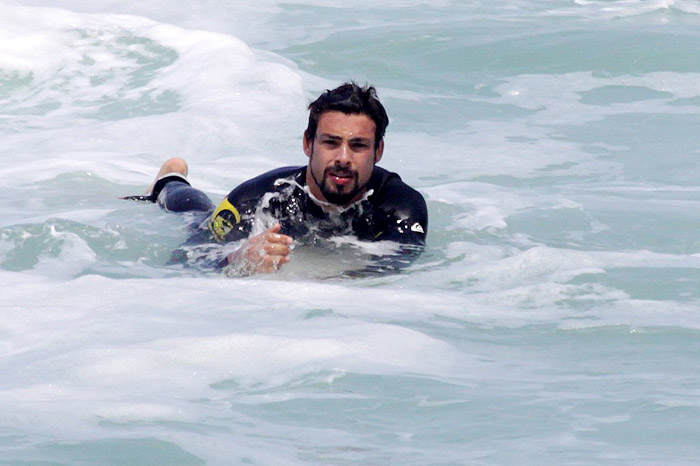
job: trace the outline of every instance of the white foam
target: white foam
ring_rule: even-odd
[[[441,340],[399,325],[368,321],[367,316],[394,318],[403,315],[419,319],[445,308],[449,300],[400,289],[388,294],[382,289],[354,289],[341,285],[273,282],[269,280],[183,279],[112,280],[94,275],[68,281],[38,277],[29,283],[25,274],[0,272],[4,285],[2,295],[3,372],[6,376],[0,387],[0,409],[3,419],[15,419],[15,428],[49,436],[60,427],[68,438],[85,438],[99,421],[119,424],[175,421],[201,423],[204,411],[215,418],[226,417],[213,385],[234,380],[239,391],[269,389],[286,384],[310,373],[359,373],[393,375],[412,373],[449,379],[468,366],[481,372],[480,364]],[[320,305],[319,296],[329,297],[336,311],[307,317],[310,308]],[[280,298],[270,303],[269,287],[275,287]],[[210,399],[204,407],[189,400]],[[241,401],[251,404],[264,401],[251,397]],[[449,304],[456,314],[460,306],[455,302]]]
[[[632,17],[641,15],[656,14],[660,15],[669,10],[677,10],[688,13],[700,13],[696,3],[691,1],[675,0],[654,0],[650,1],[640,0],[626,0],[613,2],[609,2],[597,0],[575,0],[575,7],[566,7],[548,11],[549,15],[567,16],[573,14],[588,17],[592,19],[608,19]],[[663,18],[658,21],[663,22]]]
[[[698,307],[696,303],[673,302],[666,302],[638,299],[631,299],[627,300],[611,300],[604,305],[587,312],[581,314],[578,319],[571,319],[562,322],[561,327],[569,329],[588,328],[606,326],[620,326],[629,327],[631,332],[644,332],[644,329],[663,327],[679,327],[696,330],[700,329],[700,318],[697,311]]]
[[[611,251],[578,251],[541,246],[533,247],[505,259],[496,261],[489,264],[479,263],[468,269],[463,278],[489,277],[487,286],[494,286],[498,288],[518,283],[527,283],[531,281],[537,281],[544,276],[549,277],[556,282],[566,282],[579,275],[616,267],[687,267],[696,268],[700,267],[700,258],[690,255],[681,255],[663,254],[646,251],[615,252]]]
[[[57,9],[10,7],[3,4],[3,9],[15,23],[14,29],[5,32],[14,37],[31,36],[23,47],[15,47],[12,42],[5,42],[0,51],[0,67],[6,72],[31,77],[31,86],[18,89],[4,105],[7,112],[33,112],[31,130],[4,133],[0,147],[3,153],[15,153],[20,147],[28,164],[6,167],[13,175],[6,180],[17,184],[41,178],[43,172],[54,170],[58,164],[90,163],[89,169],[108,179],[124,182],[133,177],[134,158],[136,154],[148,181],[164,159],[175,154],[185,156],[195,163],[195,173],[208,174],[206,167],[197,168],[196,161],[235,155],[248,157],[251,170],[261,170],[254,157],[259,157],[265,170],[276,164],[268,146],[263,151],[257,142],[262,132],[288,133],[280,138],[285,145],[298,137],[305,110],[305,97],[300,76],[287,61],[268,53],[255,52],[234,36],[198,30],[188,30],[132,16],[79,14]],[[106,102],[114,98],[125,100],[154,99],[170,95],[172,108],[164,113],[136,115],[131,118],[112,118],[101,121],[98,116]],[[144,71],[140,60],[153,60],[155,71]],[[48,165],[34,162],[35,153],[52,160]],[[221,173],[212,168],[208,171],[220,177]],[[25,120],[20,116],[15,118],[16,124]]]
[[[628,113],[642,109],[647,112],[662,109],[666,113],[687,113],[695,110],[666,104],[676,99],[687,98],[700,96],[700,87],[697,73],[652,72],[637,76],[624,75],[618,76],[596,76],[590,71],[550,75],[519,75],[494,88],[502,96],[495,101],[510,104],[524,108],[539,111],[543,121],[567,123],[572,122],[574,117],[578,123],[599,119],[607,115]],[[625,103],[616,103],[612,105],[591,106],[580,102],[582,93],[608,86],[635,87],[644,88],[669,95]]]
[[[160,248],[158,261],[187,235],[184,223],[149,206],[125,204],[112,198],[145,189],[165,156],[183,155],[189,160],[193,184],[221,195],[243,180],[272,167],[304,163],[300,140],[308,97],[337,84],[338,74],[316,64],[305,73],[283,58],[251,47],[249,37],[292,54],[326,46],[313,41],[367,28],[367,42],[380,47],[387,34],[416,24],[416,38],[428,22],[433,32],[472,44],[538,30],[577,31],[592,17],[605,35],[606,19],[630,12],[646,22],[693,18],[676,13],[697,7],[679,0],[665,7],[659,2],[540,3],[528,0],[480,3],[439,2],[449,16],[404,0],[385,2],[372,18],[332,17],[318,25],[304,15],[331,6],[349,12],[341,3],[223,2],[210,0],[175,6],[162,0],[143,2],[66,0],[61,4],[74,10],[28,8],[2,2],[0,69],[35,79],[28,85],[17,79],[2,105],[2,235],[30,235],[44,227],[39,264],[22,273],[9,272],[18,249],[9,241],[0,240],[0,370],[0,417],[18,462],[32,461],[32,445],[90,448],[90,440],[157,438],[199,456],[207,463],[307,464],[314,461],[379,463],[406,452],[414,463],[458,463],[466,458],[458,441],[486,412],[496,416],[480,426],[483,446],[468,453],[473,462],[510,464],[515,456],[546,463],[553,448],[596,458],[650,458],[635,450],[653,431],[628,444],[583,439],[600,425],[634,419],[625,409],[656,409],[658,400],[673,406],[694,406],[693,393],[680,391],[651,361],[610,358],[600,366],[600,355],[619,354],[618,337],[666,326],[670,350],[656,362],[693,365],[674,336],[691,338],[700,326],[692,285],[700,258],[689,232],[660,226],[658,232],[680,240],[671,246],[658,240],[655,253],[630,237],[629,250],[615,249],[601,232],[615,233],[596,209],[627,199],[620,223],[669,207],[685,213],[695,212],[697,187],[638,181],[652,171],[629,174],[622,160],[636,141],[615,138],[590,141],[557,133],[563,128],[586,130],[606,118],[636,114],[693,118],[699,93],[697,73],[612,74],[537,72],[512,76],[474,73],[483,86],[451,100],[443,88],[420,85],[420,73],[400,78],[376,68],[381,99],[422,104],[464,99],[505,112],[478,119],[467,110],[448,113],[450,130],[413,131],[421,120],[392,110],[385,163],[428,196],[431,225],[428,251],[405,273],[378,278],[331,280],[299,275],[289,266],[282,274],[235,279],[151,263],[140,253],[124,254],[131,246]],[[563,239],[538,240],[519,227],[516,218],[535,221],[534,212],[584,220],[586,226],[561,225]],[[605,102],[606,87],[637,88],[642,99]],[[120,252],[111,256],[93,246],[92,228]],[[368,254],[388,252],[381,243],[368,250],[341,240],[341,248]],[[656,272],[671,286],[640,290]],[[477,24],[479,32],[460,38],[453,25]],[[554,246],[578,234],[580,250]],[[331,268],[343,256],[330,254],[325,265],[310,255],[309,262]],[[613,403],[617,392],[636,403]],[[49,0],[25,0],[25,4],[50,4]],[[139,106],[142,98],[163,105]]]

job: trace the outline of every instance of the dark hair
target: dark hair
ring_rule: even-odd
[[[327,90],[313,102],[308,107],[310,111],[308,124],[305,134],[310,141],[315,138],[319,120],[322,114],[329,111],[338,111],[348,114],[365,114],[373,120],[376,126],[375,139],[375,149],[378,148],[389,122],[387,114],[383,106],[378,99],[375,88],[371,86],[360,87],[355,82],[348,82],[332,90]]]

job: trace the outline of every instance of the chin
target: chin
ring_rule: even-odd
[[[332,204],[340,206],[345,206],[351,203],[358,193],[354,192],[345,193],[337,192],[331,192],[327,191],[323,193],[327,201]]]

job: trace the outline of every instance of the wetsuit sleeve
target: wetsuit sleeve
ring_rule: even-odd
[[[238,241],[247,237],[251,228],[252,221],[244,217],[241,212],[246,203],[240,202],[232,194],[236,193],[237,187],[219,204],[207,220],[196,228],[185,243],[173,252],[169,264],[183,264],[187,266],[194,266],[205,269],[221,270],[228,265],[228,254],[232,252],[212,243],[212,238],[219,243],[224,243]],[[232,197],[237,204],[231,202]]]
[[[268,185],[262,175],[243,183],[231,191],[221,202],[213,212],[208,225],[210,231],[217,242],[226,243],[243,239],[249,236],[252,227],[252,223],[256,208]]]
[[[222,201],[212,214],[208,227],[210,231],[216,240],[221,243],[236,241],[245,238],[248,234],[250,229],[248,223],[244,223],[239,210],[240,206],[236,207],[231,201],[233,191]]]
[[[214,211],[210,219],[208,227],[214,238],[221,243],[236,241],[247,238],[251,231],[256,211],[266,193],[275,192],[275,182],[281,178],[292,176],[304,167],[283,167],[260,175],[243,183],[230,192]]]

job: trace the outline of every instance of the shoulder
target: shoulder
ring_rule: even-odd
[[[291,179],[302,175],[305,171],[305,166],[289,166],[275,169],[264,173],[242,183],[231,191],[227,197],[230,202],[235,203],[246,199],[257,198],[270,191],[274,191],[275,187],[276,181],[280,179]]]
[[[402,180],[398,174],[376,166],[368,187],[374,191],[370,199],[375,205],[385,211],[390,210],[399,216],[418,217],[425,217],[427,220],[427,206],[424,198],[418,191],[407,184]]]
[[[372,204],[375,217],[380,230],[375,238],[379,240],[388,240],[406,244],[412,244],[421,246],[425,245],[428,228],[428,213],[425,200],[419,192],[402,181],[399,175],[376,166],[368,187],[374,191],[368,199]]]

